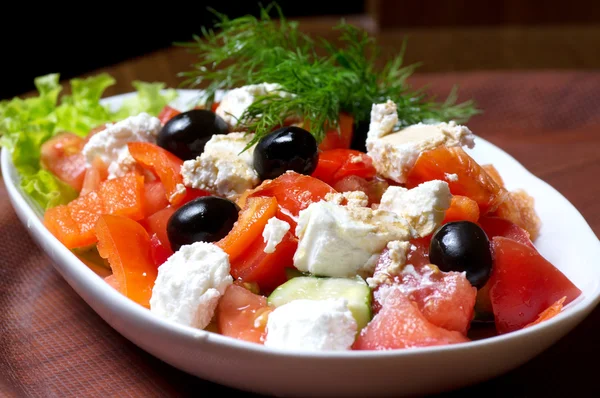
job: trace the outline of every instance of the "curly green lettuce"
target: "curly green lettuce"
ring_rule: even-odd
[[[121,119],[144,112],[157,116],[161,109],[178,95],[175,89],[165,90],[165,83],[136,81],[132,83],[136,91],[134,95],[130,97],[116,110],[110,108],[101,102],[105,90],[116,82],[112,76],[104,73],[84,79],[76,78],[70,80],[71,94],[59,96],[64,87],[60,83],[60,74],[50,74],[38,77],[34,81],[38,96],[23,99],[18,97],[9,100],[0,101],[0,146],[6,147],[11,154],[13,162],[21,178],[20,184],[22,189],[44,209],[67,203],[76,197],[77,192],[40,166],[40,150],[43,143],[60,132],[68,131],[84,137],[93,128],[104,123]]]

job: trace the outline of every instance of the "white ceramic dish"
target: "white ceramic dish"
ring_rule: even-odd
[[[280,396],[338,396],[419,395],[453,389],[494,377],[518,366],[537,355],[566,334],[588,315],[600,299],[600,242],[579,212],[556,190],[530,173],[513,158],[487,141],[477,137],[475,148],[469,152],[478,161],[494,164],[504,178],[509,189],[524,188],[536,199],[536,209],[544,223],[536,245],[541,253],[561,270],[582,290],[583,294],[556,317],[539,325],[509,334],[457,345],[394,351],[311,353],[277,351],[205,331],[182,326],[156,317],[147,310],[127,299],[107,284],[47,231],[40,220],[41,212],[19,189],[17,174],[6,149],[2,150],[2,171],[11,201],[18,216],[38,244],[54,261],[55,267],[73,288],[104,320],[125,337],[149,353],[182,370],[202,378],[239,389]],[[194,97],[194,91],[182,90],[179,100],[185,103]],[[111,106],[117,106],[127,95],[106,99]]]

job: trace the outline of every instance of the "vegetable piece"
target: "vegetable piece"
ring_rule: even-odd
[[[488,174],[499,186],[504,187],[505,187],[504,181],[503,180],[500,174],[493,164],[483,164],[482,167]]]
[[[105,214],[118,215],[127,217],[137,221],[144,218],[144,177],[136,173],[127,173],[124,177],[107,180],[100,185],[99,192],[104,208]]]
[[[171,204],[177,205],[184,199],[186,192],[180,171],[183,164],[182,160],[168,151],[154,144],[146,142],[129,142],[128,147],[129,151],[134,159],[146,169],[156,174],[165,187],[167,198]]]
[[[513,192],[509,192],[506,198],[491,215],[507,219],[511,221],[528,232],[531,240],[534,241],[538,237],[541,225],[541,221],[536,213],[534,205],[534,199],[523,190],[518,190]]]
[[[350,148],[353,136],[353,128],[354,120],[353,116],[345,112],[341,112],[338,121],[339,130],[336,128],[326,131],[324,138],[319,145],[319,149],[322,151],[326,151],[341,148],[346,149]]]
[[[490,289],[490,284],[489,280],[487,284],[477,291],[477,295],[475,305],[475,311],[474,320],[482,322],[493,322],[494,318],[493,309],[489,293]]]
[[[167,225],[169,220],[172,215],[176,210],[173,206],[168,206],[161,210],[160,210],[146,218],[141,223],[148,232],[150,236],[156,235],[158,239],[165,248],[172,252],[173,251],[170,244],[167,233]]]
[[[201,109],[193,109],[176,115],[166,122],[159,133],[157,139],[157,145],[184,161],[194,159],[202,154],[205,144],[214,134],[227,134],[229,129],[225,121],[213,112]]]
[[[468,221],[456,221],[445,224],[434,233],[430,245],[429,256],[431,263],[435,264],[444,272],[454,271],[459,272],[466,272],[466,277],[474,287],[481,288],[486,284],[492,271],[493,260],[489,241],[483,229],[475,223]]]
[[[79,233],[79,225],[71,216],[69,208],[64,205],[60,205],[47,210],[44,215],[44,225],[58,240],[68,248],[74,248],[87,245],[81,242],[81,237]]]
[[[170,204],[166,198],[165,189],[162,182],[157,180],[158,181],[144,182],[144,212],[145,218],[167,207]]]
[[[102,257],[108,259],[119,290],[124,295],[144,307],[149,308],[149,302],[157,275],[157,268],[151,257],[150,238],[142,226],[135,221],[121,216],[101,215],[95,229],[98,241],[98,251]]]
[[[398,289],[392,289],[381,310],[376,314],[368,325],[361,332],[353,346],[353,350],[382,350],[434,346],[460,343],[470,341],[464,335],[456,331],[450,331],[435,325],[428,321],[419,310],[417,304],[413,302]]]
[[[490,241],[497,236],[508,238],[514,240],[531,248],[532,249],[536,250],[532,242],[529,237],[529,234],[522,228],[510,221],[499,217],[484,216],[479,219],[479,224],[484,230]]]
[[[312,176],[321,180],[331,185],[344,178],[350,176],[357,176],[368,180],[372,178],[376,175],[376,170],[373,165],[372,159],[366,154],[356,150],[346,149],[335,149],[324,151],[319,154],[319,162],[317,167]]]
[[[57,135],[44,143],[41,148],[41,153],[40,160],[43,167],[51,172],[62,181],[70,185],[75,190],[80,192],[86,172],[86,162],[84,156],[80,153],[83,146],[83,138],[72,133],[65,132]]]
[[[244,255],[245,252],[258,237],[262,238],[262,232],[269,219],[275,216],[277,211],[277,199],[269,197],[256,197],[248,199],[238,218],[230,232],[222,239],[215,243],[229,255],[230,264]]]
[[[253,153],[253,165],[261,180],[274,179],[291,170],[299,174],[310,175],[316,169],[319,156],[316,139],[308,131],[296,126],[288,126],[277,129],[273,132],[266,135],[257,143]]]
[[[456,174],[459,178],[455,181],[447,181],[452,195],[466,196],[478,203],[482,216],[494,210],[500,205],[507,195],[506,190],[496,183],[492,177],[460,147],[441,147],[421,153],[407,177],[407,187],[412,188],[426,181],[435,180],[445,180],[445,174]]]
[[[567,277],[534,249],[508,238],[497,236],[492,239],[492,244],[495,261],[490,281],[490,296],[495,318],[497,331],[501,334],[518,330],[535,321],[538,315],[544,310],[563,297],[565,306],[581,294],[581,290],[574,285]]]
[[[266,243],[262,236],[258,236],[242,255],[231,261],[231,273],[234,278],[246,283],[256,283],[262,292],[267,293],[271,292],[278,286],[287,281],[286,269],[293,268],[293,257],[298,245],[298,240],[289,230],[277,245],[273,253],[265,253]]]
[[[256,343],[263,344],[266,333],[266,327],[268,316],[272,309],[267,304],[267,298],[256,294],[235,283],[228,287],[224,294],[219,301],[216,312],[216,317],[218,325],[218,330],[220,334],[238,339]]]
[[[208,196],[198,198],[185,204],[174,212],[167,223],[167,233],[171,247],[176,252],[181,246],[190,244],[201,241],[208,242],[214,242],[223,239],[231,230],[238,219],[238,215],[240,208],[233,202],[227,199],[215,196]]]
[[[376,178],[369,181],[361,177],[354,175],[349,175],[335,182],[332,186],[335,191],[339,192],[362,191],[368,196],[369,201],[369,205],[380,203],[382,197],[389,185],[386,181]]]
[[[465,196],[457,195],[453,195],[450,207],[446,212],[444,220],[441,222],[444,224],[455,221],[468,221],[476,223],[479,219],[480,213],[478,204],[473,200]]]
[[[277,288],[269,295],[268,300],[269,305],[277,307],[298,299],[319,300],[342,298],[348,300],[348,308],[352,313],[357,323],[358,332],[365,327],[371,319],[371,293],[370,289],[363,279],[357,276],[355,279],[347,278],[327,278],[308,276],[300,276],[291,279]]]
[[[263,183],[248,195],[248,199],[252,197],[272,197],[276,198],[278,208],[277,217],[287,222],[291,225],[291,231],[295,230],[296,223],[295,219],[301,210],[307,208],[310,204],[324,199],[327,193],[334,193],[336,192],[332,187],[316,178],[290,171],[273,180]]]
[[[539,314],[537,319],[533,322],[525,326],[524,328],[528,327],[533,326],[542,322],[550,319],[559,314],[562,310],[564,301],[566,300],[566,296],[564,296],[541,313]]]
[[[169,120],[178,115],[182,113],[181,112],[174,108],[168,105],[165,105],[158,115],[157,117],[160,121],[162,125],[166,124]]]
[[[86,170],[80,193],[80,196],[86,195],[90,192],[95,191],[100,187],[101,183],[107,180],[108,174],[108,166],[104,163],[100,157],[96,157],[92,163],[90,168]]]
[[[78,247],[88,246],[95,243],[97,239],[94,230],[96,224],[98,220],[99,215],[107,213],[101,197],[97,191],[94,191],[84,196],[81,196],[68,204],[67,206],[70,212],[72,218],[78,225]]]
[[[151,256],[154,263],[157,268],[165,262],[173,253],[173,251],[162,243],[158,237],[156,233],[151,236],[150,242]]]

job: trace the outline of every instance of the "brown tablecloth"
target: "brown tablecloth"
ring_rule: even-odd
[[[76,396],[203,396],[216,393],[243,393],[195,378],[173,368],[139,349],[110,328],[69,286],[53,268],[52,263],[33,242],[11,208],[4,185],[0,183],[0,395],[53,397]],[[556,187],[579,209],[598,235],[600,231],[600,213],[597,209],[600,190],[600,72],[550,72],[419,75],[412,80],[415,85],[431,84],[431,91],[443,97],[454,83],[459,83],[461,98],[474,98],[485,112],[473,119],[469,125],[474,132],[505,149],[534,173]],[[467,393],[489,396],[557,396],[575,393],[585,396],[600,396],[597,361],[600,356],[600,309],[597,309],[571,333],[543,354],[518,369],[496,379],[449,394],[457,397]],[[469,364],[457,364],[467,372]]]

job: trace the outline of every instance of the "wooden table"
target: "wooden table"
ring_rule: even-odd
[[[556,68],[571,67],[560,60],[550,61],[550,51],[538,49],[538,54],[544,53],[544,61],[537,62],[537,58],[526,50],[538,47],[535,41],[516,48],[514,54],[496,58],[495,63],[487,62],[493,55],[494,45],[507,49],[525,37],[543,39],[544,30],[531,33],[517,30],[486,30],[474,31],[448,30],[444,39],[429,31],[412,31],[416,38],[409,47],[415,50],[409,58],[421,57],[430,61],[424,71],[449,72],[417,75],[411,82],[418,86],[431,82],[431,92],[445,95],[453,83],[460,84],[462,98],[475,98],[486,113],[474,118],[469,125],[473,131],[509,152],[535,174],[557,188],[580,210],[596,234],[600,236],[600,214],[598,210],[600,161],[600,73],[568,71],[563,73],[549,71],[471,72],[466,69],[532,68],[550,65]],[[445,395],[458,397],[467,394],[504,397],[557,396],[578,392],[586,396],[598,395],[600,388],[597,379],[596,357],[600,356],[600,309],[598,309],[569,335],[535,359],[515,370],[493,380]],[[82,302],[76,304],[80,317],[93,317],[101,333],[109,339],[142,371],[144,380],[155,378],[155,383],[172,392],[184,395],[199,394],[209,388],[222,392],[228,391],[187,375],[153,358],[119,336],[94,315],[91,309]],[[174,87],[181,81],[175,74],[188,69],[194,58],[181,49],[168,49],[104,69],[117,78],[118,84],[108,90],[107,95],[130,91],[132,80],[161,80]],[[598,31],[591,35],[589,28],[575,28],[566,35],[560,35],[556,29],[552,38],[565,43],[582,39],[588,49],[600,47]],[[580,63],[580,68],[598,67],[599,58],[582,50],[584,46],[574,45],[565,50]],[[466,40],[470,42],[461,46],[464,50],[462,58],[450,52],[437,53],[431,47],[443,47],[440,41]],[[390,52],[398,41],[398,33],[381,33]],[[56,275],[51,275],[52,284],[61,289],[71,289]],[[69,390],[69,374],[62,376],[58,373],[65,392]],[[317,32],[330,23],[325,20],[314,24]],[[73,292],[63,293],[70,300],[80,300]],[[481,52],[468,50],[471,44]],[[455,364],[463,367],[469,372],[468,364]],[[429,51],[424,48],[425,43],[431,43]],[[430,42],[438,36],[439,41]]]

